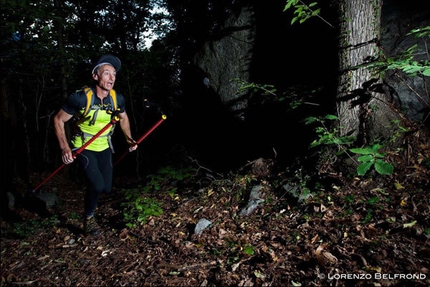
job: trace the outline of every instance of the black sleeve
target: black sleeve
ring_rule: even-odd
[[[120,93],[117,93],[117,106],[120,110],[120,114],[121,113],[125,111],[125,100],[124,96]]]
[[[75,115],[78,111],[85,110],[86,102],[86,97],[84,93],[82,92],[77,91],[77,92],[72,93],[67,99],[63,105],[62,108],[65,112],[71,115]]]

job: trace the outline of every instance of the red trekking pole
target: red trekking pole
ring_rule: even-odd
[[[73,153],[73,157],[74,159],[89,145],[95,140],[104,132],[116,123],[119,119],[117,115],[118,111],[115,111],[110,122],[98,132],[93,136],[83,145]],[[64,163],[60,166],[50,175],[43,181],[34,189],[31,191],[34,193],[42,186],[48,181],[63,168],[66,164],[65,165]]]
[[[139,138],[136,142],[137,145],[141,143],[150,133],[154,130],[167,118],[166,115],[162,115],[161,119],[152,126],[144,135]],[[129,152],[127,150],[114,164],[114,166],[120,162]]]

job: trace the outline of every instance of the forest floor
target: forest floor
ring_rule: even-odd
[[[119,187],[120,178],[116,180],[116,188],[112,194],[102,196],[96,214],[102,234],[98,237],[84,236],[82,229],[82,208],[83,188],[73,182],[54,180],[60,204],[43,215],[18,206],[13,211],[22,221],[2,221],[1,234],[1,286],[333,286],[430,286],[430,162],[429,136],[416,132],[409,136],[401,152],[390,154],[388,160],[395,165],[395,174],[388,176],[377,175],[360,177],[346,177],[326,166],[315,172],[316,182],[320,179],[329,184],[311,187],[312,196],[306,195],[308,180],[277,166],[269,160],[257,160],[228,175],[211,175],[202,168],[197,172],[178,176],[179,170],[167,170],[141,185],[122,179],[128,186]],[[251,190],[260,190],[258,197],[264,199],[254,210],[246,208]],[[201,219],[209,220],[211,224],[205,228],[196,230]],[[135,220],[141,215],[141,223]],[[168,178],[175,172],[176,176]]]

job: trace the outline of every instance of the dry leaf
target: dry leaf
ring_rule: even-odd
[[[322,267],[325,267],[336,264],[338,261],[338,260],[335,256],[325,249],[327,245],[327,243],[323,243],[316,249],[315,254],[317,258],[317,260]]]

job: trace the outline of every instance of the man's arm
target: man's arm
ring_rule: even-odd
[[[129,146],[130,146],[129,151],[133,151],[137,149],[137,145],[136,141],[132,138],[131,134],[130,123],[127,113],[124,111],[118,115],[120,119],[120,126],[123,133]]]
[[[54,118],[54,123],[55,133],[57,137],[62,153],[62,157],[63,163],[68,164],[72,163],[74,160],[72,153],[72,151],[70,147],[66,136],[65,127],[65,122],[66,122],[72,118],[72,115],[66,113],[62,108],[56,115]]]

